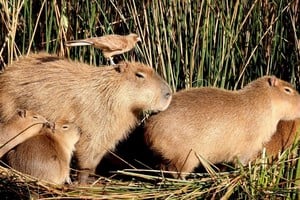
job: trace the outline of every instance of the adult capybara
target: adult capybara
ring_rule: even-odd
[[[297,141],[300,135],[300,119],[296,119],[296,120],[285,121],[281,121],[278,123],[276,131],[271,138],[264,146],[266,150],[266,155],[271,158],[276,159],[278,155],[288,148],[295,142]]]
[[[262,148],[263,144],[269,140],[276,129],[277,123],[281,120],[290,120],[300,117],[300,95],[294,90],[290,84],[279,79],[273,76],[265,76],[252,82],[242,89],[237,91],[231,91],[215,88],[197,88],[181,91],[173,95],[173,99],[167,110],[149,118],[146,124],[145,131],[145,135],[147,142],[153,150],[161,154],[169,162],[167,166],[169,170],[177,171],[179,177],[185,177],[180,172],[192,172],[199,163],[199,159],[204,158],[212,163],[227,162],[234,161],[237,157],[241,163],[245,164],[255,156]]]
[[[28,110],[21,109],[17,109],[13,115],[7,122],[3,123],[0,122],[0,158],[6,153],[17,145],[34,136],[37,135],[44,125],[49,127],[53,125],[53,124],[48,122],[44,117],[32,111]]]
[[[166,82],[159,76],[155,72],[152,68],[137,62],[124,62],[115,66],[97,67],[92,67],[86,64],[71,61],[42,53],[23,58],[7,67],[6,71],[0,75],[0,100],[2,95],[10,96],[14,98],[14,105],[23,108],[33,109],[53,121],[62,118],[73,121],[82,129],[82,134],[80,139],[76,146],[76,153],[79,167],[82,171],[79,175],[80,182],[86,182],[88,176],[88,172],[94,172],[97,165],[107,150],[114,148],[115,144],[126,136],[127,132],[137,124],[141,111],[162,111],[166,109],[170,103],[172,97],[170,88]],[[7,118],[10,114],[11,109],[6,107],[4,102],[0,102],[0,116]]]
[[[41,130],[39,135],[33,137],[20,144],[14,149],[8,152],[7,157],[7,161],[10,166],[15,169],[19,171],[33,176],[39,179],[58,184],[70,183],[71,181],[69,174],[70,174],[70,165],[72,154],[75,149],[75,145],[78,141],[80,137],[81,132],[79,127],[74,124],[64,120],[60,120],[55,123],[55,129],[44,128]]]

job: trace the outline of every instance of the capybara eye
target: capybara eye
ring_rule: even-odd
[[[62,128],[64,129],[68,129],[69,126],[67,125],[63,125]]]
[[[284,90],[286,93],[291,94],[292,92],[291,88],[287,87],[285,87]]]
[[[136,77],[140,78],[144,78],[144,74],[140,72],[136,72],[135,76],[136,74]]]

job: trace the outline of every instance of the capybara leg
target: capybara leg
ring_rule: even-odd
[[[185,178],[188,174],[189,173],[193,172],[195,168],[199,165],[199,161],[196,157],[196,156],[192,154],[188,156],[190,157],[188,158],[182,158],[180,159],[176,162],[171,162],[168,166],[168,170],[172,171],[177,172],[172,174],[174,178],[176,178],[185,179]]]
[[[79,184],[86,184],[88,181],[89,176],[92,172],[93,174],[93,171],[89,169],[81,169],[79,172],[78,176],[78,180]]]
[[[181,176],[181,173],[179,169],[177,169],[177,167],[172,163],[170,163],[166,165],[161,165],[161,169],[164,170],[165,170],[169,171],[171,175],[175,178],[183,179],[185,178]]]
[[[79,165],[80,171],[78,176],[78,180],[80,184],[84,184],[88,182],[90,173],[91,174],[95,174],[95,172],[96,168],[99,163],[101,159],[104,156],[105,150],[104,153],[101,153],[94,155],[90,153],[88,157],[85,157],[85,160],[80,160],[80,157],[79,160]]]
[[[90,161],[89,158],[93,158],[95,156],[91,155],[88,155],[91,157],[87,157],[87,155],[84,160],[78,158],[79,170],[80,170],[78,174],[78,180],[79,184],[84,184],[88,183],[89,177],[90,174],[94,174],[97,164],[93,165],[93,162]]]

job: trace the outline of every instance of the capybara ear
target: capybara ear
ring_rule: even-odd
[[[126,71],[126,68],[127,70],[129,66],[128,62],[122,62],[118,64],[117,65],[115,68],[116,71],[120,73],[124,73],[122,72]]]
[[[278,82],[276,77],[275,76],[271,76],[268,80],[269,85],[272,86],[272,87],[277,85],[277,81]]]
[[[17,111],[17,113],[20,117],[25,118],[26,116],[26,110],[24,109],[17,109],[16,113]]]

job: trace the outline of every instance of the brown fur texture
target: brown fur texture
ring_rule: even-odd
[[[284,121],[280,121],[277,126],[276,132],[274,134],[271,138],[269,142],[267,142],[264,146],[266,150],[266,155],[271,158],[276,159],[278,155],[288,148],[295,142],[298,140],[300,133],[300,119],[295,119],[297,120]]]
[[[15,106],[31,109],[35,110],[53,121],[62,118],[73,121],[82,129],[82,136],[76,146],[76,154],[80,168],[88,172],[94,172],[97,165],[107,150],[115,147],[116,143],[123,139],[132,128],[136,126],[139,117],[142,111],[162,111],[166,109],[170,103],[172,97],[170,88],[166,82],[159,76],[155,73],[153,69],[143,64],[135,62],[125,62],[115,66],[97,67],[93,67],[85,64],[58,58],[44,53],[45,54],[32,55],[12,64],[4,73],[0,75],[0,100],[2,95],[13,97]],[[10,109],[6,109],[5,102],[0,102],[0,116],[6,118],[11,114]],[[80,174],[80,182],[86,182],[88,174],[82,171]]]
[[[173,99],[168,109],[149,118],[146,124],[146,130],[145,134],[146,140],[153,150],[161,154],[165,159],[169,161],[168,169],[179,173],[179,177],[183,178],[182,172],[192,172],[199,164],[199,158],[203,158],[213,163],[228,162],[233,161],[237,158],[244,164],[251,160],[262,148],[263,144],[269,140],[276,129],[277,123],[281,120],[290,120],[300,117],[300,97],[297,91],[294,90],[290,84],[274,77],[266,76],[252,82],[242,89],[237,91],[231,91],[215,88],[197,88],[180,91],[173,95]]]
[[[14,115],[5,123],[0,123],[0,158],[10,150],[19,144],[32,137],[36,135],[37,135],[44,125],[50,126],[51,124],[42,116],[32,111],[25,110],[21,109],[17,109]]]
[[[13,168],[19,171],[30,175],[42,180],[57,184],[64,184],[65,182],[69,183],[71,182],[69,174],[70,174],[70,163],[73,151],[75,150],[75,145],[78,141],[80,136],[80,129],[74,123],[70,123],[64,120],[59,120],[61,121],[56,122],[54,131],[48,128],[43,128],[40,132],[40,134],[29,139],[19,145],[14,149],[7,153],[7,158],[8,164]]]

